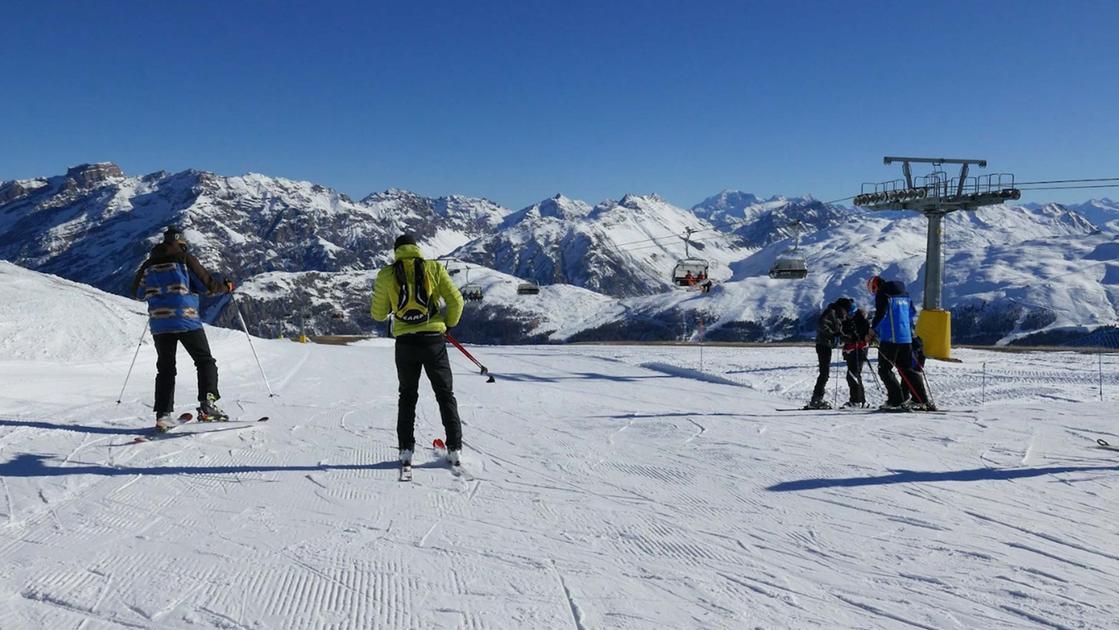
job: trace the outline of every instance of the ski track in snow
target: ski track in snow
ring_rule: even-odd
[[[1119,554],[1115,551],[1119,458],[1092,448],[1091,438],[1117,434],[1111,407],[1119,389],[1115,370],[1105,371],[1105,402],[1098,402],[1098,374],[1072,353],[1010,354],[963,350],[964,364],[929,363],[931,388],[946,414],[780,413],[773,410],[806,400],[814,378],[812,348],[705,348],[702,367],[695,347],[556,346],[475,348],[498,380],[491,385],[451,351],[466,446],[462,478],[438,461],[427,444],[442,433],[437,406],[424,379],[417,414],[417,454],[412,483],[398,482],[395,444],[396,384],[391,346],[328,347],[255,340],[278,397],[269,399],[243,336],[216,334],[212,340],[228,405],[240,417],[272,417],[249,430],[218,431],[138,445],[129,442],[146,427],[155,353],[145,347],[121,406],[114,403],[130,352],[88,363],[0,362],[0,377],[13,384],[0,399],[0,469],[6,518],[0,520],[1,628],[576,628],[1108,628],[1119,596]],[[193,369],[181,361],[177,401],[193,404]],[[880,392],[868,381],[868,400],[880,402]],[[60,381],[70,393],[54,397]]]

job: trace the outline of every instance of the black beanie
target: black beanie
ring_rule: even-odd
[[[394,245],[394,249],[400,248],[405,245],[416,245],[417,243],[415,236],[411,233],[404,233],[395,240]]]

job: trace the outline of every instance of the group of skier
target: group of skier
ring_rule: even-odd
[[[867,290],[874,296],[875,306],[873,320],[868,320],[865,310],[859,308],[851,298],[842,297],[829,304],[819,316],[815,341],[819,373],[807,409],[826,409],[832,407],[825,399],[825,389],[830,376],[833,347],[841,347],[846,369],[846,380],[851,395],[843,407],[867,407],[863,378],[863,366],[869,361],[868,348],[874,341],[878,343],[878,375],[886,388],[887,398],[881,409],[893,411],[936,411],[936,406],[929,397],[923,372],[923,354],[920,349],[920,339],[914,333],[917,312],[903,282],[887,281],[877,275],[867,280]]]
[[[398,386],[397,441],[402,465],[409,469],[415,448],[414,429],[420,374],[425,371],[434,391],[446,437],[447,459],[456,467],[460,462],[462,434],[445,340],[448,329],[459,323],[465,301],[444,267],[435,260],[425,260],[413,234],[404,234],[394,241],[394,263],[380,270],[375,280],[370,312],[374,320],[383,321],[392,316]],[[200,421],[228,421],[228,415],[218,407],[218,371],[203,328],[199,295],[233,293],[235,286],[212,275],[189,253],[183,230],[171,226],[136,273],[131,294],[148,302],[149,324],[158,356],[155,395],[156,432],[174,427],[175,352],[180,342],[196,363]],[[916,311],[903,283],[874,276],[866,284],[876,303],[873,320],[849,297],[841,297],[827,306],[819,317],[815,342],[819,371],[808,409],[830,408],[824,397],[830,374],[833,348],[842,347],[850,396],[844,407],[867,407],[862,375],[871,343],[878,342],[878,374],[887,389],[887,399],[882,408],[890,410],[936,410],[927,393],[919,352],[914,351]]]
[[[454,467],[459,465],[462,442],[461,427],[445,339],[448,329],[459,323],[465,301],[444,267],[435,260],[425,260],[413,234],[403,234],[394,242],[394,263],[382,269],[376,277],[370,308],[373,320],[382,321],[394,316],[393,329],[399,400],[397,420],[397,436],[402,466],[410,468],[414,447],[415,412],[421,371],[425,371],[434,390],[446,436],[446,458]],[[201,317],[200,294],[213,295],[233,293],[235,285],[212,276],[189,251],[184,231],[176,227],[169,227],[136,273],[131,288],[131,295],[148,303],[149,325],[157,352],[154,411],[156,415],[155,430],[162,433],[177,425],[173,414],[177,345],[181,343],[195,363],[198,380],[198,412],[200,421],[227,421],[229,416],[218,407],[218,369],[210,350]]]

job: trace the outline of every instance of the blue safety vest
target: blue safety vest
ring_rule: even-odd
[[[880,342],[904,344],[912,342],[912,331],[917,312],[908,295],[889,296],[889,306],[887,312],[876,327],[875,331]]]

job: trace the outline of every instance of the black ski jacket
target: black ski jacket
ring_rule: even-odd
[[[840,307],[833,302],[827,307],[819,317],[815,341],[816,345],[823,345],[832,347],[837,337],[841,336],[843,315],[840,311]]]
[[[844,319],[841,323],[842,334],[841,336],[845,351],[857,347],[865,347],[865,343],[871,327],[865,313],[862,309],[857,309],[855,314]]]

